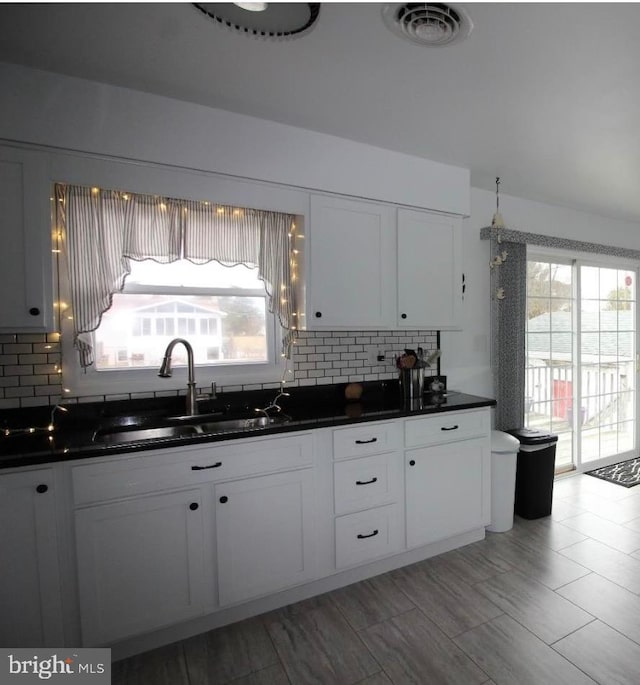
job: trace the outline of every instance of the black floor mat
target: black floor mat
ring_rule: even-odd
[[[586,472],[586,474],[629,488],[640,484],[640,458],[635,458]]]

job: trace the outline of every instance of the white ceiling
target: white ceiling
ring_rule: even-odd
[[[429,48],[404,42],[383,25],[380,3],[323,3],[317,25],[310,33],[293,41],[272,42],[236,34],[212,23],[190,4],[74,4],[0,4],[0,61],[12,62],[160,94],[294,125],[469,168],[473,186],[495,190],[495,176],[501,176],[503,193],[581,209],[640,222],[640,4],[532,4],[462,3],[475,25],[466,42],[441,48]]]

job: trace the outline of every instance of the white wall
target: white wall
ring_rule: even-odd
[[[131,90],[8,64],[0,63],[0,90],[3,100],[0,110],[0,138],[185,167],[255,179],[468,215],[470,182],[468,170],[286,125]]]
[[[471,188],[471,216],[463,221],[463,266],[467,284],[467,291],[463,308],[463,332],[442,333],[442,371],[448,375],[449,386],[485,396],[493,396],[490,358],[489,241],[479,239],[480,228],[490,225],[495,208],[495,192]],[[640,224],[602,217],[597,215],[509,196],[501,193],[500,202],[501,213],[508,228],[519,231],[640,250]]]
[[[463,307],[464,331],[442,334],[443,372],[448,374],[450,387],[489,396],[493,394],[490,364],[489,315],[489,244],[479,239],[479,229],[489,224],[495,208],[495,193],[469,187],[468,170],[292,127],[139,92],[0,63],[0,89],[4,98],[0,113],[0,139],[12,140],[197,169],[470,215],[463,223],[463,264],[468,289]],[[559,237],[640,249],[640,225],[503,195],[500,208],[509,228]]]

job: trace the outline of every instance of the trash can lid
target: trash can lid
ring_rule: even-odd
[[[510,454],[515,454],[518,452],[520,444],[517,438],[502,431],[493,430],[491,434],[491,450],[493,453]]]
[[[507,430],[507,432],[511,435],[517,438],[522,445],[536,445],[544,443],[556,443],[558,439],[557,435],[545,431],[525,428]]]

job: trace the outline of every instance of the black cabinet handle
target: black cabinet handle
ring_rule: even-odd
[[[441,431],[450,431],[458,429],[460,427],[457,425],[453,425],[455,426],[447,427],[441,427]]]
[[[36,492],[40,494],[46,493],[48,490],[48,486],[45,484],[39,484],[36,488]]]
[[[378,480],[377,477],[373,477],[371,480],[365,481],[356,481],[356,485],[366,485],[375,483]]]
[[[219,502],[221,503],[225,503],[228,502],[228,497],[226,496],[222,496],[219,498]]]
[[[193,511],[197,510],[199,508],[199,504],[195,502],[194,502],[189,505],[189,509]]]
[[[40,313],[40,309],[36,307],[33,307],[29,309],[29,314],[33,316],[38,316]]]
[[[322,316],[322,312],[318,311],[315,312],[315,317],[317,318],[321,318]]]
[[[205,466],[200,466],[196,465],[191,467],[191,470],[203,470],[217,468],[221,466],[222,466],[222,462],[217,462],[213,464]]]
[[[406,313],[402,313],[401,316],[402,319],[406,319],[407,318],[407,314]]]
[[[378,535],[379,531],[376,529],[371,533],[366,535],[362,534],[357,534],[357,539],[364,539],[373,537],[377,535]]]
[[[415,466],[416,463],[413,459],[409,461],[409,465],[411,466]]]
[[[355,440],[355,444],[368,444],[377,442],[377,438],[373,437],[375,438],[373,438],[366,440],[358,440],[360,439]]]

